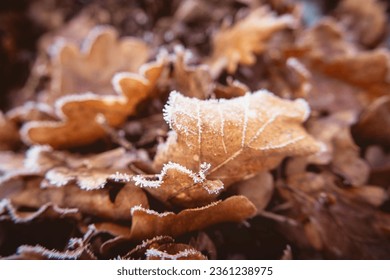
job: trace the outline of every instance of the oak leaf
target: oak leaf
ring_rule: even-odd
[[[232,26],[223,28],[213,36],[213,51],[211,57],[207,62],[210,66],[210,70],[213,77],[217,77],[224,68],[231,74],[235,72],[239,64],[250,65],[255,63],[256,59],[255,54],[259,54],[264,51],[267,42],[273,34],[280,30],[291,27],[295,24],[295,19],[290,15],[277,16],[265,6],[252,11],[249,15]]]
[[[55,106],[56,114],[60,120],[58,121],[34,121],[26,123],[21,130],[21,134],[24,141],[29,144],[46,144],[56,148],[65,148],[85,145],[93,142],[105,136],[106,132],[99,121],[102,121],[109,126],[116,127],[123,123],[129,115],[134,115],[138,104],[152,93],[155,88],[158,79],[164,69],[165,59],[160,57],[157,61],[144,65],[140,74],[128,73],[119,73],[114,76],[113,81],[113,85],[118,95],[106,95],[102,96],[91,93],[64,96],[56,101]]]
[[[254,175],[262,171],[270,170],[278,165],[282,159],[288,156],[308,155],[320,151],[320,146],[304,129],[301,123],[307,119],[310,113],[309,107],[305,101],[300,99],[293,101],[283,100],[266,91],[262,90],[245,96],[227,100],[213,100],[203,101],[193,98],[187,98],[176,92],[172,92],[164,111],[165,119],[173,131],[171,131],[166,142],[159,146],[154,161],[157,170],[169,161],[177,163],[194,172],[199,172],[203,163],[211,165],[204,176],[209,180],[220,180],[227,186],[232,183]]]
[[[256,212],[255,206],[246,198],[242,196],[233,196],[223,201],[218,201],[203,207],[183,210],[177,214],[170,212],[159,213],[155,211],[136,206],[131,209],[132,217],[132,224],[129,238],[133,240],[142,240],[161,235],[167,235],[173,237],[179,236],[185,233],[202,229],[214,224],[225,222],[240,222],[253,216]]]
[[[85,38],[81,48],[74,43],[65,41],[59,42],[53,46],[52,68],[53,68],[52,78],[46,102],[52,103],[61,96],[92,91],[97,94],[109,94],[113,92],[110,82],[115,73],[124,71],[135,72],[145,63],[149,55],[149,48],[144,42],[136,38],[126,37],[118,39],[118,35],[115,29],[107,26],[97,26],[89,32]]]

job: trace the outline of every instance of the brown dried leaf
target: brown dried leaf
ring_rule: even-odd
[[[171,93],[169,100],[164,110],[165,119],[172,129],[166,142],[159,146],[154,162],[156,169],[160,169],[162,165],[170,161],[177,163],[195,172],[199,172],[204,164],[211,165],[204,177],[210,180],[220,180],[227,186],[234,182],[267,170],[274,168],[287,156],[306,155],[320,151],[320,145],[306,133],[301,124],[309,115],[309,109],[307,103],[300,99],[293,101],[283,100],[264,90],[229,100],[212,100],[204,101],[184,97],[176,92]]]
[[[34,212],[26,212],[18,211],[14,206],[9,199],[2,199],[0,202],[0,221],[11,220],[15,223],[29,223],[35,220],[45,218],[53,219],[56,218],[62,218],[66,217],[67,218],[80,219],[80,215],[78,213],[77,209],[61,208],[49,202],[39,207],[39,209]]]
[[[244,84],[236,80],[232,80],[232,79],[228,77],[226,86],[221,84],[216,84],[215,88],[214,89],[214,94],[217,99],[230,99],[236,97],[244,96],[247,92],[250,92],[249,88]]]
[[[200,99],[204,99],[208,98],[211,94],[213,87],[212,79],[208,70],[207,65],[190,66],[189,61],[192,54],[188,51],[181,47],[175,47],[175,56],[173,74],[173,78],[174,84],[173,88],[181,92],[186,96],[191,97],[195,97]]]
[[[373,100],[388,93],[390,89],[390,81],[388,77],[390,72],[390,56],[388,51],[384,49],[377,49],[370,51],[364,51],[360,50],[353,44],[347,41],[347,36],[339,25],[334,21],[328,19],[320,21],[317,25],[303,33],[298,40],[299,51],[295,54],[311,73],[310,83],[312,86],[308,96],[308,101],[314,110],[318,110],[328,112],[332,112],[344,110],[353,110],[358,113]]]
[[[386,31],[387,18],[386,11],[386,6],[384,2],[376,0],[342,0],[336,10],[336,14],[347,28],[351,37],[352,34],[354,40],[368,47],[372,47],[379,43],[384,36]]]
[[[90,156],[81,156],[69,154],[64,152],[62,156],[63,162],[62,164],[57,164],[57,167],[50,168],[44,175],[48,185],[58,187],[64,186],[70,183],[76,183],[81,189],[90,190],[103,188],[109,180],[114,181],[127,181],[123,177],[124,172],[129,172],[128,166],[134,161],[138,159],[148,160],[146,155],[140,151],[136,153],[131,152],[127,152],[122,148],[118,148],[116,149],[99,154]],[[60,154],[57,152],[53,151],[53,154]]]
[[[130,220],[131,217],[129,209],[136,205],[141,205],[148,208],[148,201],[145,193],[140,189],[129,184],[121,188],[113,200],[111,199],[110,190],[106,188],[99,190],[85,191],[74,185],[68,185],[61,188],[39,188],[40,182],[37,182],[31,182],[25,186],[23,190],[13,194],[9,198],[16,206],[31,207],[39,207],[49,202],[59,206],[59,207],[76,208],[82,213],[108,219],[117,220]]]
[[[206,164],[202,166],[200,171],[196,174],[190,170],[178,164],[173,163],[169,163],[164,165],[161,172],[155,180],[142,175],[134,176],[133,179],[136,185],[144,188],[159,200],[169,205],[176,205],[189,208],[190,207],[194,207],[203,206],[215,200],[223,189],[223,183],[219,180],[205,180],[205,174],[210,166]]]
[[[301,225],[293,227],[281,224],[283,234],[301,248],[313,247],[323,253],[325,258],[350,259],[388,259],[390,246],[388,240],[389,234],[387,230],[390,223],[390,216],[385,213],[374,208],[365,198],[362,200],[361,192],[355,193],[356,188],[340,188],[335,185],[336,180],[333,175],[325,173],[317,174],[309,173],[288,177],[288,188],[279,188],[280,193],[293,205],[288,212],[289,216],[301,222]],[[367,189],[366,194],[371,193],[371,187],[363,187]],[[373,195],[376,196],[376,190]]]
[[[139,245],[138,245],[124,256],[123,259],[130,259],[135,260],[140,259],[144,259],[146,251],[152,246],[154,247],[158,246],[162,244],[170,243],[174,243],[174,239],[172,237],[166,236],[157,236],[153,238],[145,240]]]
[[[20,124],[30,121],[46,121],[55,120],[54,113],[52,109],[48,104],[42,103],[31,102],[27,102],[22,105],[14,108],[7,112],[7,117],[14,122]]]
[[[60,187],[71,183],[75,183],[82,189],[89,190],[103,188],[108,181],[116,181],[118,180],[128,182],[123,176],[123,172],[130,172],[128,165],[135,161],[139,160],[148,161],[148,156],[140,150],[136,153],[132,152],[126,152],[123,148],[119,148],[101,153],[96,155],[81,155],[60,151],[56,151],[48,146],[33,146],[27,152],[25,157],[19,154],[8,152],[0,153],[2,157],[0,160],[0,184],[12,179],[34,175],[39,175],[45,178],[44,186],[51,186]]]
[[[291,27],[295,24],[294,18],[290,15],[277,16],[266,7],[264,6],[254,10],[246,17],[236,23],[231,27],[222,28],[213,38],[213,50],[212,55],[208,62],[213,77],[217,77],[225,67],[230,74],[235,72],[239,64],[250,65],[255,63],[256,59],[255,54],[259,54],[265,50],[267,41],[273,34],[280,30]]]
[[[93,254],[88,248],[81,247],[74,250],[67,250],[62,252],[55,250],[50,250],[46,248],[39,245],[32,246],[26,245],[21,245],[17,250],[16,254],[9,256],[3,259],[12,260],[96,260],[97,258]]]
[[[105,136],[106,132],[99,121],[113,127],[117,127],[123,123],[129,115],[134,115],[138,104],[152,93],[155,88],[157,81],[163,70],[165,63],[162,58],[157,61],[146,65],[142,70],[140,75],[132,73],[117,73],[113,79],[114,88],[119,95],[110,95],[100,96],[95,94],[89,93],[78,95],[71,95],[60,98],[56,102],[56,113],[61,121],[29,122],[24,125],[21,130],[22,137],[25,142],[29,144],[47,144],[55,148],[65,148],[85,145],[93,142]]]
[[[365,157],[371,168],[370,177],[369,182],[372,184],[381,186],[387,188],[390,184],[390,176],[387,174],[390,174],[390,153],[386,153],[378,146],[371,146],[367,148]]]
[[[330,116],[309,122],[308,127],[308,131],[317,139],[326,145],[327,149],[323,152],[311,157],[310,160],[321,164],[326,164],[330,163],[334,172],[342,176],[349,183],[355,186],[360,186],[365,184],[368,179],[370,170],[368,165],[365,160],[360,157],[359,147],[355,144],[350,131],[350,127],[356,120],[354,113],[348,112],[343,112],[335,113]]]
[[[71,236],[77,229],[76,225],[81,219],[80,213],[75,209],[62,209],[50,203],[45,204],[39,207],[35,210],[19,209],[7,199],[2,199],[0,202],[0,255],[7,256],[13,254],[17,249],[21,245],[27,244],[32,245],[39,244],[46,247],[59,249],[64,247]]]
[[[232,188],[236,188],[236,193],[243,196],[247,197],[256,207],[258,213],[261,213],[266,207],[270,201],[273,194],[274,186],[273,179],[272,175],[268,172],[264,172],[258,174],[252,178],[239,182],[232,186]]]
[[[55,249],[49,249],[37,244],[36,246],[25,245],[19,246],[16,253],[12,255],[5,258],[6,259],[29,260],[33,259],[48,260],[56,259],[57,260],[93,260],[97,259],[91,249],[91,246],[89,242],[93,234],[93,229],[89,228],[82,238],[70,238],[66,246],[63,250],[59,251]]]
[[[214,224],[225,222],[240,222],[253,216],[256,212],[255,206],[246,198],[242,196],[232,196],[225,200],[212,203],[204,207],[184,210],[176,214],[169,212],[159,213],[151,210],[136,206],[131,209],[133,219],[130,236],[131,240],[142,240],[161,235],[166,235],[174,237],[179,236],[185,233],[202,229]]]
[[[0,112],[0,151],[3,150],[9,150],[14,148],[20,143],[20,139],[19,135],[18,130],[15,124],[5,117],[1,111]]]
[[[353,134],[362,142],[366,145],[369,144],[379,144],[385,147],[390,147],[390,96],[383,96],[372,103],[369,107],[365,109],[360,118],[358,122],[353,128]]]
[[[147,45],[138,39],[129,37],[118,39],[118,35],[115,29],[107,26],[98,26],[91,30],[84,40],[81,49],[73,43],[68,43],[64,42],[61,44],[57,43],[52,61],[53,75],[49,91],[46,102],[52,103],[60,97],[69,94],[89,92],[93,92],[97,94],[108,94],[112,93],[111,80],[116,72],[125,71],[136,72],[141,65],[145,63],[149,55],[149,49]]]
[[[216,247],[214,243],[211,239],[205,232],[201,231],[199,231],[195,238],[191,238],[190,242],[189,240],[189,245],[193,247],[197,250],[202,252],[206,252],[207,257],[212,260],[217,259],[217,251]]]
[[[1,153],[0,162],[0,185],[10,180],[20,177],[35,175],[42,175],[50,168],[59,164],[63,162],[64,154],[60,152],[52,153],[53,151],[50,147],[46,146],[34,146],[26,151],[25,155],[15,153],[11,152],[5,152]]]

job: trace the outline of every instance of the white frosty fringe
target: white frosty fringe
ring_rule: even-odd
[[[84,40],[81,45],[80,51],[84,54],[90,54],[92,48],[94,44],[100,36],[107,34],[109,34],[116,38],[118,37],[118,35],[114,28],[113,28],[108,25],[100,25],[96,26],[90,31],[89,32]]]
[[[23,142],[30,145],[35,144],[31,140],[28,134],[31,129],[39,127],[51,127],[53,128],[62,126],[66,122],[68,118],[61,109],[66,104],[72,102],[82,102],[92,100],[101,101],[107,104],[112,105],[116,103],[119,104],[123,104],[126,102],[126,98],[124,96],[110,95],[99,95],[89,92],[86,93],[66,95],[56,100],[54,106],[55,110],[55,114],[62,120],[58,121],[54,120],[52,121],[32,121],[25,123],[22,127],[20,131],[21,138]]]
[[[175,213],[171,212],[166,212],[160,213],[156,211],[149,209],[143,208],[142,205],[135,205],[137,206],[133,206],[130,211],[132,216],[133,216],[135,212],[139,211],[140,212],[144,212],[150,215],[153,215],[159,217],[164,217],[170,215],[175,215]]]
[[[51,185],[58,187],[62,187],[66,185],[71,181],[76,180],[76,177],[71,175],[67,176],[61,176],[61,174],[56,173],[55,170],[49,170],[45,175],[45,179],[47,179]]]
[[[294,69],[298,72],[303,76],[306,77],[310,77],[311,75],[307,68],[297,59],[293,57],[289,57],[291,58],[288,58],[286,63],[287,65],[288,66]]]
[[[162,259],[163,260],[176,260],[179,258],[183,257],[187,257],[191,255],[196,255],[200,253],[194,249],[186,249],[177,253],[173,255],[167,253],[156,249],[147,249],[145,253],[145,256],[148,257],[157,257]]]
[[[12,119],[20,115],[23,115],[25,111],[35,110],[39,111],[51,116],[53,113],[52,108],[47,104],[39,102],[28,101],[23,105],[12,109],[6,113],[7,118]]]
[[[33,171],[37,171],[40,170],[40,166],[37,166],[40,157],[42,153],[48,153],[53,151],[53,150],[50,146],[46,145],[35,145],[28,149],[26,153],[26,157],[24,160],[24,167],[28,169]]]
[[[116,182],[130,182],[132,178],[132,176],[125,173],[121,173],[117,171],[116,173],[109,176],[107,177],[110,179]]]
[[[169,96],[168,100],[163,109],[163,117],[169,126],[170,129],[173,129],[172,123],[173,121],[172,119],[174,111],[173,113],[173,111],[174,105],[177,97],[182,95],[177,91],[172,91]]]
[[[54,249],[50,250],[40,245],[31,246],[29,245],[22,245],[18,247],[17,252],[18,255],[25,253],[34,253],[39,254],[48,258],[49,259],[75,260],[76,259],[82,254],[84,250],[89,251],[85,248],[79,248],[73,251],[68,250],[64,252],[61,252]]]
[[[117,72],[113,77],[111,81],[111,83],[116,93],[123,95],[124,95],[122,88],[120,85],[120,81],[123,79],[134,79],[138,81],[143,83],[144,85],[148,85],[149,83],[149,81],[142,75],[136,73],[128,72]]]
[[[144,212],[150,215],[153,215],[159,217],[163,217],[171,215],[179,215],[184,212],[187,211],[201,211],[215,206],[222,202],[222,200],[217,200],[219,201],[211,202],[211,203],[201,207],[186,209],[176,214],[173,212],[166,212],[160,213],[151,209],[146,209],[141,206],[143,205],[137,205],[132,207],[131,210],[131,215],[133,216],[135,211],[136,212],[139,211]]]
[[[195,173],[189,169],[177,163],[169,162],[162,167],[161,173],[157,175],[158,180],[150,180],[141,175],[132,176],[132,180],[136,183],[134,184],[143,188],[158,188],[164,183],[163,179],[167,172],[172,169],[177,171],[188,175],[192,179],[195,184],[199,183],[203,183],[206,179],[206,175],[207,171],[211,168],[211,164],[204,162],[200,165],[200,171],[197,173]],[[204,187],[210,194],[214,193],[218,193],[223,187],[213,190],[211,190],[206,187]]]
[[[1,214],[6,212],[7,211],[12,220],[16,223],[24,223],[29,222],[40,216],[43,213],[50,207],[56,212],[59,214],[63,215],[70,214],[74,214],[78,213],[78,209],[76,208],[61,208],[53,204],[46,204],[42,206],[36,211],[27,216],[23,217],[18,216],[18,215],[15,209],[12,205],[10,200],[8,199],[4,199],[0,200],[0,212]]]
[[[124,104],[126,99],[122,96],[112,95],[98,95],[94,93],[90,92],[86,92],[84,93],[76,94],[72,94],[61,97],[55,101],[55,109],[56,115],[62,119],[66,121],[67,117],[62,110],[62,108],[65,104],[73,102],[82,102],[91,100],[104,102],[107,104],[111,105],[116,103],[120,103]]]

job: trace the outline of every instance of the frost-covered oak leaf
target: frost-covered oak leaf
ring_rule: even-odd
[[[150,51],[148,46],[142,41],[136,38],[128,37],[119,38],[115,29],[108,26],[98,26],[90,31],[80,47],[72,42],[60,41],[52,47],[52,66],[53,72],[48,94],[45,101],[52,103],[56,101],[59,97],[70,94],[81,93],[90,91],[99,94],[112,94],[113,90],[110,82],[115,73],[123,71],[137,72],[140,67],[147,61]]]
[[[213,38],[213,49],[212,54],[207,63],[210,67],[211,72],[214,77],[219,75],[222,70],[226,68],[229,73],[234,73],[239,64],[250,65],[255,63],[256,59],[255,55],[263,52],[266,47],[267,42],[275,32],[289,27],[293,27],[295,23],[295,19],[290,15],[277,16],[266,7],[261,7],[251,12],[247,17],[240,20],[230,27],[221,29]]]
[[[275,168],[286,156],[302,156],[311,154],[319,151],[321,147],[303,128],[302,123],[308,118],[310,111],[307,103],[302,98],[294,101],[284,100],[265,90],[261,90],[252,94],[248,93],[244,96],[228,100],[223,99],[202,101],[198,99],[185,97],[177,92],[172,92],[164,111],[164,117],[171,129],[167,141],[159,146],[154,160],[154,164],[157,170],[170,161],[181,165],[195,172],[200,172],[205,162],[210,165],[203,175],[207,180],[221,180],[226,186],[232,183],[254,175],[260,172]]]
[[[60,121],[34,121],[26,123],[22,128],[21,133],[24,142],[28,144],[46,144],[56,148],[66,148],[90,144],[106,135],[106,131],[100,122],[101,119],[107,126],[117,127],[123,123],[129,115],[135,114],[137,105],[151,94],[155,87],[157,80],[164,68],[165,62],[164,58],[160,58],[156,61],[142,66],[139,74],[127,72],[119,73],[115,75],[112,82],[117,95],[106,95],[104,96],[91,93],[87,93],[79,95],[70,95],[62,97],[55,102],[55,111]]]
[[[132,217],[132,224],[129,238],[136,241],[139,241],[161,235],[166,235],[174,237],[193,231],[203,229],[214,224],[225,222],[241,222],[255,215],[256,213],[256,207],[246,198],[242,196],[232,196],[225,200],[216,202],[200,208],[185,209],[177,214],[170,212],[159,213],[155,211],[136,206],[131,209]]]

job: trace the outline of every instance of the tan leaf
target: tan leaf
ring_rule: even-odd
[[[127,116],[136,114],[136,106],[153,92],[157,81],[164,68],[165,63],[163,57],[156,62],[145,65],[141,70],[141,74],[127,73],[121,73],[114,76],[113,81],[113,85],[116,91],[120,95],[109,95],[101,96],[91,93],[87,93],[79,95],[68,95],[57,100],[55,105],[56,109],[56,113],[60,121],[34,121],[26,123],[21,130],[22,137],[25,143],[32,144],[47,144],[55,148],[65,148],[85,145],[93,142],[105,136],[106,132],[99,122],[103,119],[106,124],[113,127],[117,127],[125,121]]]
[[[168,103],[164,110],[165,119],[172,129],[166,142],[159,146],[154,162],[156,169],[161,169],[162,165],[170,161],[177,163],[195,172],[199,172],[203,163],[211,164],[205,176],[208,180],[220,180],[227,186],[234,182],[254,175],[259,172],[269,170],[275,167],[287,156],[309,155],[320,150],[320,146],[312,137],[307,134],[301,124],[306,120],[310,113],[307,103],[300,99],[293,101],[283,100],[264,90],[229,100],[213,100],[203,101],[192,98],[187,98],[176,92],[171,93]]]
[[[50,88],[46,102],[52,103],[60,97],[69,94],[81,93],[90,91],[99,94],[109,94],[113,92],[110,81],[116,72],[125,71],[136,72],[141,65],[145,63],[149,55],[149,48],[145,43],[136,38],[126,37],[119,39],[116,30],[107,26],[98,26],[91,30],[85,38],[81,48],[70,42],[57,43],[54,50],[54,54],[52,64],[54,70]]]
[[[209,203],[215,199],[223,189],[223,183],[219,180],[206,180],[205,174],[211,166],[203,164],[200,171],[196,174],[190,170],[178,164],[173,163],[169,163],[164,165],[161,172],[154,181],[146,176],[137,175],[133,177],[135,184],[144,188],[159,200],[169,205],[176,205],[189,208],[190,207],[194,207],[203,206]]]
[[[248,87],[244,84],[236,80],[232,80],[232,79],[228,77],[227,81],[227,85],[225,86],[221,84],[216,84],[215,88],[214,89],[214,93],[215,97],[219,99],[223,98],[224,99],[228,99],[236,97],[243,96],[248,92],[250,91]]]
[[[181,47],[175,47],[175,54],[173,74],[173,78],[174,84],[173,88],[181,92],[186,96],[191,97],[195,97],[201,99],[208,98],[211,94],[213,86],[212,79],[208,70],[208,66],[203,64],[195,66],[189,65],[189,60],[191,56],[190,52]]]
[[[132,224],[130,236],[131,240],[141,240],[151,238],[160,235],[166,235],[174,237],[179,236],[185,233],[202,229],[214,224],[225,222],[240,222],[253,216],[256,212],[255,206],[246,198],[242,196],[233,196],[223,201],[215,202],[204,207],[183,210],[177,214],[170,212],[159,213],[151,210],[136,206],[131,209],[132,215]]]
[[[308,131],[318,140],[325,144],[327,148],[323,152],[311,157],[310,160],[322,164],[328,164],[330,163],[334,172],[342,176],[346,181],[355,186],[360,186],[365,184],[368,179],[370,170],[366,161],[360,157],[359,146],[356,145],[352,137],[350,130],[350,126],[354,123],[356,118],[355,119],[354,113],[348,112],[343,112],[335,113],[327,117],[319,119],[308,123]]]
[[[268,172],[260,173],[252,178],[239,182],[232,186],[232,188],[236,188],[236,193],[243,196],[247,197],[256,207],[258,213],[261,213],[266,207],[271,199],[274,189],[273,176]]]
[[[227,28],[222,28],[213,38],[213,50],[212,55],[208,62],[213,77],[217,77],[225,67],[230,74],[235,72],[239,64],[250,65],[256,62],[256,58],[255,54],[259,54],[265,50],[267,41],[273,34],[280,30],[291,27],[295,24],[294,18],[290,15],[277,16],[266,7],[261,7],[251,12],[246,18],[239,21],[232,26]]]

